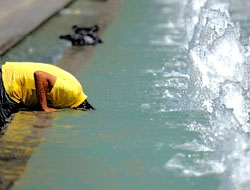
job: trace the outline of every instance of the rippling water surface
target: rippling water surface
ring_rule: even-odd
[[[39,135],[34,135],[36,146],[31,150],[32,155],[18,184],[14,189],[91,189],[168,189],[181,190],[185,189],[200,190],[250,190],[250,160],[249,113],[250,104],[249,83],[249,50],[249,3],[242,0],[169,0],[126,0],[118,15],[103,36],[104,44],[99,46],[87,64],[77,67],[76,75],[82,83],[91,103],[96,107],[97,111],[84,113],[77,111],[66,110],[52,114],[45,120],[50,124],[45,128],[39,129]],[[60,56],[49,55],[49,60],[56,64]],[[27,39],[27,42],[43,38],[39,32],[34,39]],[[13,51],[22,52],[27,43]],[[72,52],[77,51],[78,56],[81,49],[72,48]],[[28,59],[30,55],[21,55],[21,59]],[[37,121],[42,116],[34,112]],[[72,53],[72,64],[76,63]],[[63,46],[57,45],[61,52]]]

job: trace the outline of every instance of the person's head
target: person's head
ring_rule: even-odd
[[[95,108],[90,105],[92,104],[88,104],[90,103],[86,100],[75,109],[81,109],[85,111],[86,110],[95,110]]]

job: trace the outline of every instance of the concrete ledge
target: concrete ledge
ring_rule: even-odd
[[[1,56],[23,39],[27,35],[34,30],[49,18],[60,10],[74,1],[75,0],[18,0],[18,2],[13,0],[0,0],[0,56]]]

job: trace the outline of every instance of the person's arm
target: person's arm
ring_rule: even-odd
[[[35,72],[34,73],[34,77],[35,81],[36,91],[37,98],[42,110],[46,112],[53,112],[57,109],[48,107],[47,102],[46,92],[47,93],[49,93],[53,87],[56,81],[56,77],[48,73],[41,71],[37,71]]]

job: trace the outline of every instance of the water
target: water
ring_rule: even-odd
[[[209,124],[205,125],[201,123],[193,122],[187,126],[190,131],[198,132],[200,138],[177,146],[177,148],[199,152],[208,153],[203,157],[190,159],[194,164],[187,164],[187,155],[182,153],[178,153],[166,163],[166,168],[174,171],[178,170],[182,175],[199,177],[209,175],[207,174],[218,176],[220,183],[218,189],[249,189],[249,139],[248,135],[249,129],[249,91],[248,62],[249,52],[248,43],[245,35],[248,31],[241,31],[241,18],[245,18],[241,16],[239,12],[234,12],[235,8],[231,5],[229,1],[214,1],[210,0],[201,2],[195,1],[186,1],[187,7],[185,14],[187,30],[187,48],[190,61],[189,71],[190,75],[189,88],[190,95],[192,96],[191,101],[203,110],[209,113]],[[240,2],[246,6],[249,6],[246,3]]]
[[[90,102],[96,107],[98,111],[88,112],[65,110],[40,117],[41,113],[19,112],[29,117],[28,121],[42,127],[31,127],[29,131],[35,130],[35,144],[32,148],[30,160],[25,162],[27,164],[20,180],[13,189],[142,189],[172,189],[176,190],[191,189],[246,190],[250,188],[249,174],[250,170],[249,160],[250,152],[248,111],[249,113],[249,35],[247,11],[250,5],[245,1],[209,0],[185,0],[144,0],[140,1],[126,0],[118,15],[103,36],[104,44],[97,47],[86,64],[79,64],[84,57],[79,56],[84,49],[70,48],[69,59],[62,55],[54,64],[72,60],[71,65],[75,63],[77,69],[71,69],[83,85]],[[58,44],[57,47],[62,48],[57,55],[47,54],[50,61],[63,52],[67,48]],[[16,56],[27,47],[25,43],[14,50]],[[40,40],[43,36],[38,33],[30,42]],[[24,127],[27,120],[18,120]],[[42,54],[34,57],[40,60],[44,58]],[[29,59],[29,55],[25,54],[21,58]]]

